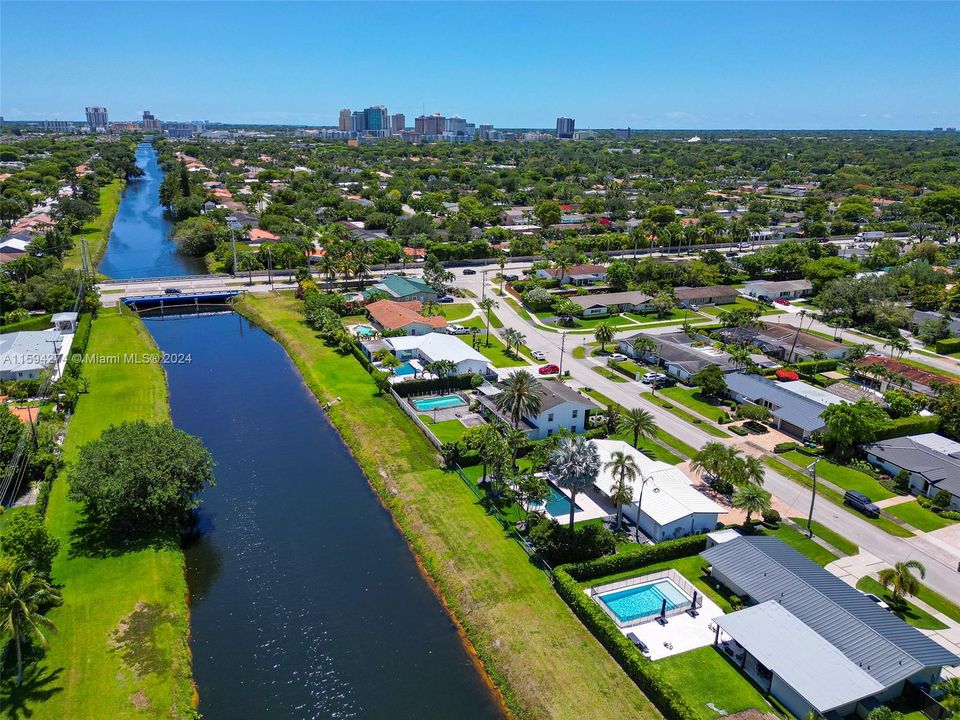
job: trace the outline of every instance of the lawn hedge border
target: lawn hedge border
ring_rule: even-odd
[[[595,560],[558,567],[554,572],[554,584],[558,593],[634,682],[668,720],[701,720],[701,716],[666,679],[657,665],[643,655],[623,634],[615,624],[583,590],[578,582],[695,554],[706,548],[706,536],[698,535],[657,544],[634,553],[606,556]]]

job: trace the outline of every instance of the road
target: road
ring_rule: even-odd
[[[654,415],[660,428],[671,435],[696,448],[716,439],[664,410],[644,397],[635,383],[617,383],[604,378],[593,370],[590,361],[575,358],[572,353],[577,345],[593,340],[591,335],[567,334],[565,343],[561,333],[542,330],[533,323],[525,320],[501,298],[495,312],[505,326],[521,330],[526,336],[526,345],[532,350],[541,350],[547,355],[547,362],[560,363],[563,344],[562,369],[569,372],[574,385],[591,387],[625,407],[641,407]],[[870,523],[818,496],[815,504],[814,519],[842,535],[885,562],[892,564],[898,561],[916,559],[925,565],[927,573],[924,583],[949,598],[960,598],[960,575],[957,571],[957,564],[960,560],[960,549],[936,546],[922,537],[900,538],[888,534]],[[806,516],[811,496],[810,490],[767,468],[765,488],[780,500],[797,509],[799,515]],[[483,273],[466,276],[456,272],[456,285],[471,290],[479,299],[483,294]],[[745,448],[745,441],[740,438],[733,438],[723,441]],[[500,267],[490,265],[479,269],[496,273]],[[512,264],[505,269],[519,271],[524,265]],[[487,282],[486,294],[490,295],[494,285]]]

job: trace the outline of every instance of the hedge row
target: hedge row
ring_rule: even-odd
[[[936,415],[922,416],[918,414],[912,416],[890,420],[877,435],[877,440],[881,440],[918,434],[937,432],[940,425],[940,417]]]
[[[948,338],[937,341],[935,345],[936,352],[943,354],[951,354],[960,352],[960,338]]]

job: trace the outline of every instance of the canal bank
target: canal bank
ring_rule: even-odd
[[[373,381],[352,356],[342,356],[327,346],[302,321],[299,301],[287,295],[268,298],[245,297],[237,309],[277,338],[294,362],[307,385],[322,403],[334,402],[326,412],[444,596],[510,707],[518,716],[581,719],[585,717],[626,718],[655,718],[660,714],[555,593],[550,582],[455,477],[440,471],[435,450],[390,398],[376,396]]]

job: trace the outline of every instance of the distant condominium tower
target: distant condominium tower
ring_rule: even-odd
[[[86,107],[86,120],[91,132],[106,132],[109,127],[109,121],[107,107],[90,106],[92,107]]]
[[[572,139],[575,131],[575,120],[572,118],[558,117],[556,121],[556,137],[562,139]]]
[[[351,123],[352,113],[349,108],[344,108],[339,111],[338,129],[341,131],[351,131]]]
[[[366,130],[371,131],[384,131],[389,130],[389,119],[386,107],[382,106],[373,106],[365,109],[364,114],[366,118]]]
[[[405,129],[405,115],[402,113],[397,113],[390,116],[390,128],[391,132],[397,134],[401,132]]]
[[[161,128],[161,122],[155,118],[155,116],[150,111],[144,110],[142,116],[142,125],[144,130],[154,130],[159,131]]]
[[[415,130],[419,135],[436,136],[441,135],[445,132],[446,126],[446,118],[438,113],[428,116],[418,116],[415,120]]]

